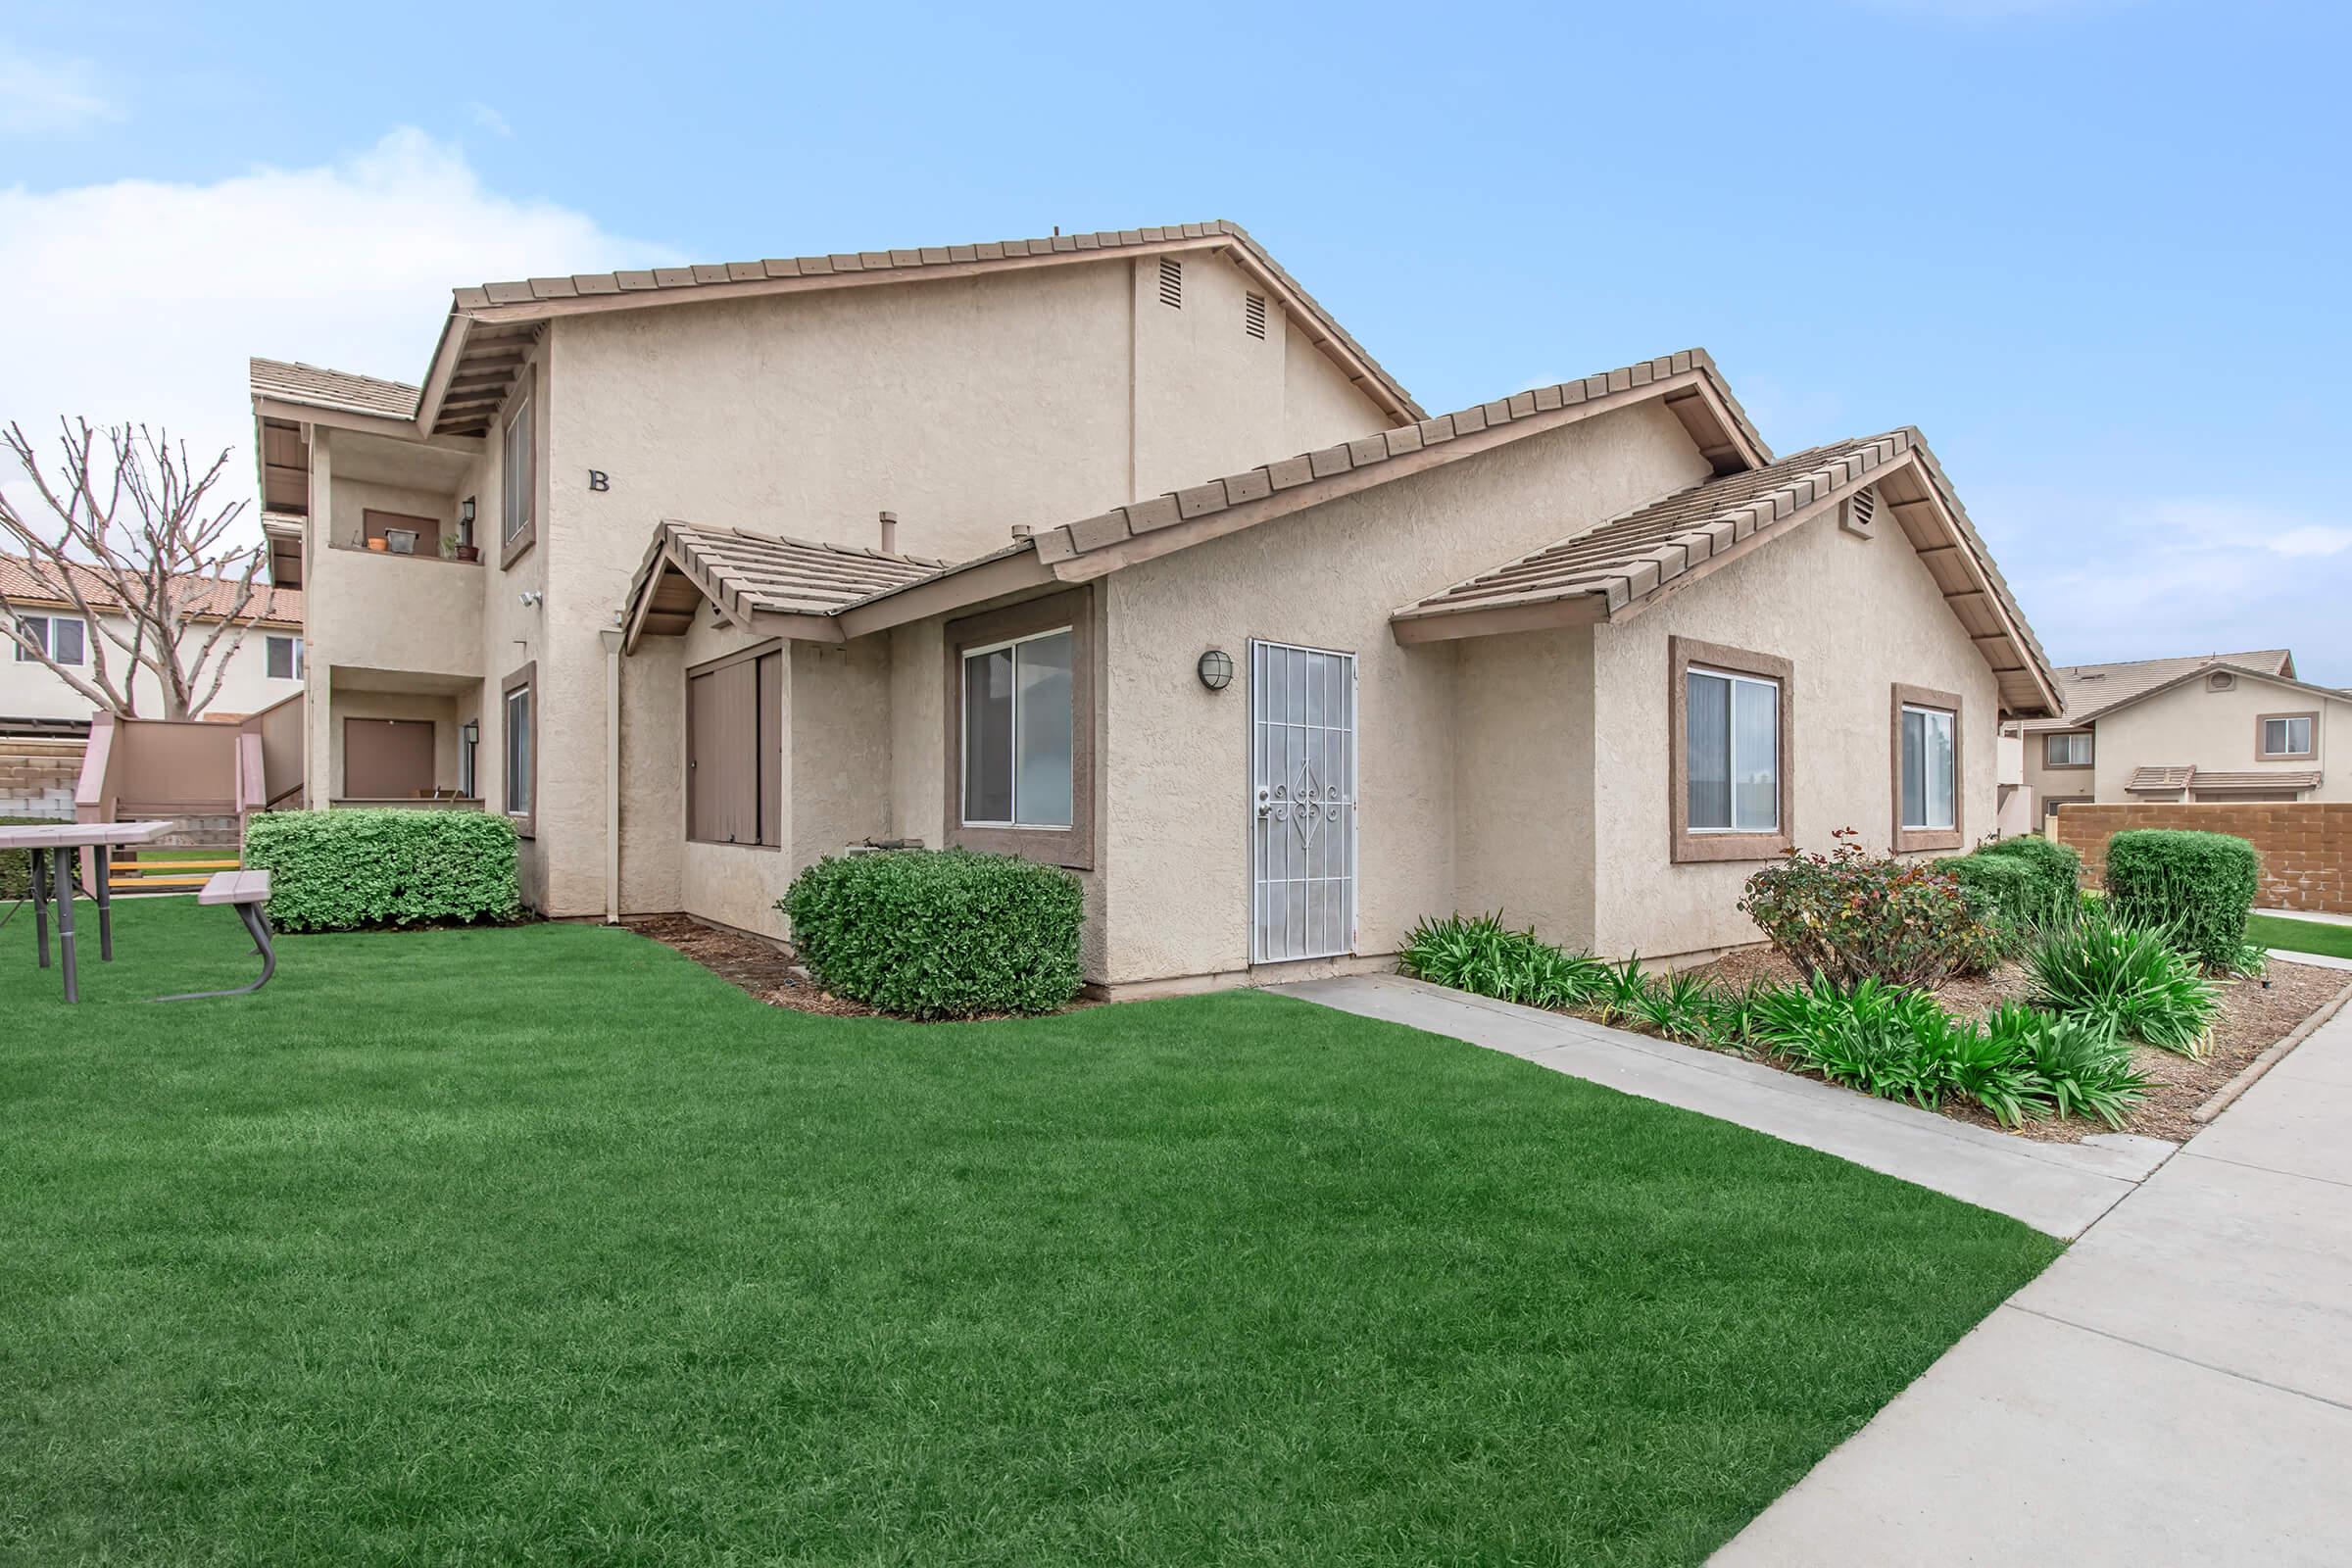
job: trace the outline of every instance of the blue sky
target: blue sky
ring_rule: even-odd
[[[241,355],[254,351],[416,379],[452,284],[541,271],[931,243],[1224,217],[1246,223],[1433,411],[1698,343],[1712,351],[1778,450],[1916,422],[1934,444],[2057,662],[2292,645],[2306,677],[2352,685],[2352,520],[2333,471],[2342,453],[2352,133],[2340,65],[2352,47],[2352,7],[2070,0],[1824,0],[1824,4],[1267,8],[564,7],[241,8],[233,27],[189,6],[21,9],[0,24],[0,288],[49,302],[11,324],[0,416],[42,424],[65,411],[167,419],[205,446],[245,441]]]

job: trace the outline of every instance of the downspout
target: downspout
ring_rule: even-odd
[[[606,711],[607,725],[605,870],[606,924],[619,923],[620,882],[621,762],[621,660],[624,637],[621,629],[604,629],[598,634],[606,652]]]

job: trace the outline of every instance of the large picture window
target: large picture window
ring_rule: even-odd
[[[1957,695],[1898,684],[1892,688],[1894,822],[1893,847],[1898,853],[1959,848],[1962,822],[1961,702]]]
[[[1064,626],[996,645],[964,650],[962,821],[968,826],[1068,829],[1072,819],[1074,720],[1072,683],[1073,630]]]
[[[1767,858],[1785,850],[1791,841],[1786,773],[1791,742],[1792,667],[1785,659],[1681,638],[1670,639],[1670,715],[1672,857],[1677,862]]]
[[[1093,594],[1083,587],[1031,600],[951,623],[947,628],[946,796],[947,841],[955,845],[1085,869],[1093,864]]]
[[[738,655],[689,672],[687,683],[687,837],[697,842],[780,848],[782,825],[781,772],[783,651],[772,648]]]

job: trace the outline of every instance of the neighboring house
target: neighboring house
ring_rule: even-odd
[[[672,910],[782,935],[774,904],[801,865],[868,841],[973,846],[1069,866],[1087,887],[1086,973],[1114,995],[1382,959],[1420,915],[1494,906],[1561,941],[1664,959],[1753,940],[1735,901],[1755,866],[1845,826],[1908,852],[1948,852],[1993,830],[1998,724],[2058,711],[2048,665],[1934,457],[1908,428],[1775,459],[1703,351],[1679,354],[1432,418],[1244,232],[1224,224],[529,281],[460,290],[421,388],[262,360],[252,384],[277,569],[320,606],[309,673],[313,802],[457,790],[517,819],[531,900],[552,915]],[[479,564],[368,550],[390,527],[478,548]]]
[[[2070,803],[2352,801],[2352,768],[2328,765],[2331,732],[2352,717],[2352,694],[2298,680],[2290,651],[2280,649],[2061,667],[2056,671],[2066,703],[2064,716],[2022,723],[2027,774],[2045,817]]]
[[[241,718],[304,691],[303,597],[298,589],[257,584],[252,610],[260,614],[227,657],[219,692],[201,716],[221,721]],[[99,648],[120,689],[132,662],[121,644],[106,638],[108,625],[127,640],[133,622],[113,609],[119,605],[103,576],[84,570],[79,590],[100,624],[92,625],[74,603],[45,594],[23,559],[0,556],[0,589],[20,621],[61,664],[87,671]],[[23,648],[10,641],[0,646],[0,727],[35,720],[65,721],[84,731],[97,706]],[[235,606],[237,585],[231,581],[199,584],[202,597],[190,596],[191,605],[215,604],[218,612],[191,614],[189,637],[199,644]],[[162,717],[164,706],[161,685],[152,671],[140,668],[130,689],[139,717]],[[208,663],[201,680],[209,685],[214,665]]]

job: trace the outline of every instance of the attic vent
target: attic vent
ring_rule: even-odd
[[[2222,692],[2233,689],[2235,682],[2234,674],[2227,672],[2217,671],[2209,674],[2207,682],[2208,688],[2213,691]]]
[[[1175,257],[1161,257],[1158,262],[1158,296],[1162,304],[1171,308],[1181,309],[1183,304],[1183,263]]]
[[[1876,498],[1874,486],[1865,486],[1855,492],[1845,500],[1840,516],[1840,525],[1844,530],[1863,538],[1873,537],[1875,528]]]
[[[1250,337],[1262,340],[1266,337],[1267,327],[1266,302],[1262,295],[1254,293],[1245,293],[1245,329]]]

